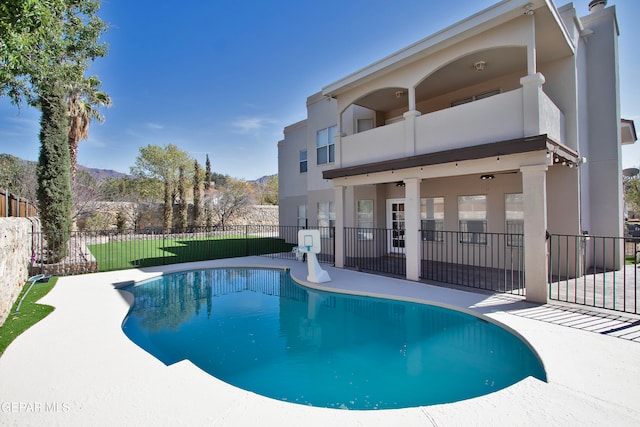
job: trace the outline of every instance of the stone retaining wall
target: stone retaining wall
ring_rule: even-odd
[[[24,218],[0,218],[0,325],[2,325],[7,317],[24,284],[29,277],[29,266],[31,258],[31,236],[33,224],[31,220]]]

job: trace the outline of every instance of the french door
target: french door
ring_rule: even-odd
[[[388,235],[387,244],[389,253],[405,253],[405,204],[404,199],[387,199],[387,228],[391,230]]]

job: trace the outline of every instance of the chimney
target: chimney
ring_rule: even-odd
[[[594,13],[599,11],[605,8],[607,4],[607,0],[591,0],[588,6],[591,13]]]

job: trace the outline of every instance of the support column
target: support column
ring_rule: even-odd
[[[524,261],[526,297],[527,301],[538,303],[546,303],[548,295],[547,289],[548,285],[548,258],[546,236],[547,226],[546,165],[534,165],[520,167],[522,175],[524,222]]]
[[[416,110],[410,110],[403,114],[405,127],[404,132],[404,136],[405,156],[409,157],[416,154],[416,139],[415,124],[416,118],[422,114]]]
[[[417,178],[404,179],[405,187],[405,250],[406,272],[406,279],[417,281],[420,279],[421,254],[420,223],[420,185],[421,179]]]
[[[335,222],[334,245],[335,246],[334,261],[336,267],[340,268],[344,267],[345,254],[344,253],[344,231],[345,223],[344,219],[345,213],[345,187],[341,185],[336,185],[334,188],[334,198]]]
[[[524,128],[524,137],[540,135],[543,127],[540,115],[541,109],[542,86],[546,80],[540,72],[520,78],[520,82],[523,88],[523,106]]]

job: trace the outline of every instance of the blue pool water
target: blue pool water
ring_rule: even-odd
[[[498,326],[472,315],[429,305],[317,291],[300,286],[284,270],[251,268],[224,268],[175,273],[142,283],[129,289],[135,295],[135,302],[122,327],[130,339],[168,365],[187,358],[208,373],[230,384],[275,399],[315,406],[349,409],[382,409],[411,407],[456,401],[486,394],[509,386],[528,376],[546,380],[544,368],[535,354],[525,342]]]

